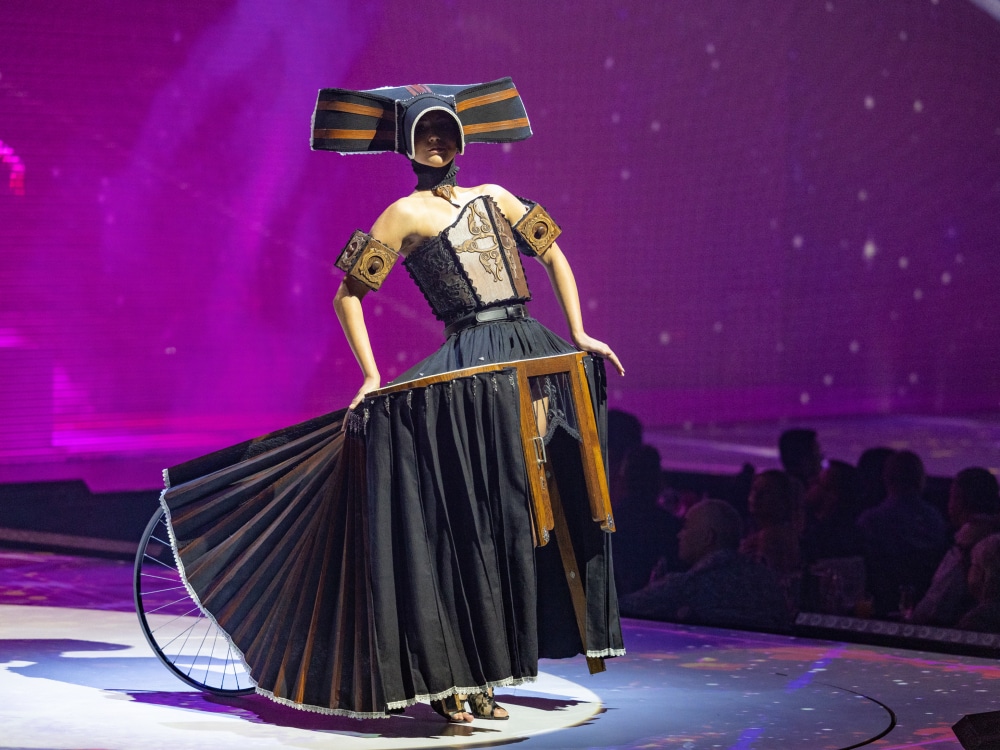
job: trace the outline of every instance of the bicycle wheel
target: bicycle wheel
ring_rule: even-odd
[[[254,691],[254,683],[240,655],[213,620],[204,614],[188,593],[182,580],[170,545],[164,510],[159,507],[148,524],[139,545],[134,566],[134,600],[141,628],[149,644],[159,659],[178,677],[191,686],[220,695],[243,695]]]

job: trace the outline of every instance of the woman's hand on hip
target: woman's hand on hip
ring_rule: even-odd
[[[607,344],[584,333],[573,337],[575,345],[582,350],[603,357],[612,363],[620,375],[624,376],[625,372],[623,367],[618,358],[613,351]]]
[[[366,377],[361,387],[352,400],[348,408],[353,410],[360,404],[368,393],[380,387],[380,375]]]

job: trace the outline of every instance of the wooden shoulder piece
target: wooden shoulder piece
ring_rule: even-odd
[[[397,252],[361,230],[357,230],[352,235],[349,241],[340,254],[335,266],[367,286],[373,291],[378,290],[398,258]]]
[[[542,256],[561,233],[561,229],[543,207],[536,203],[526,201],[530,208],[513,227],[516,232],[536,256]]]

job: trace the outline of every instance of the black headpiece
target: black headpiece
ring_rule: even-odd
[[[430,84],[357,91],[333,88],[320,90],[312,124],[311,148],[347,153],[395,151],[413,158],[413,129],[420,115],[435,109],[444,111],[456,119],[459,126],[459,153],[463,153],[465,144],[477,142],[499,143],[524,140],[532,134],[522,101],[510,77],[490,82],[468,86]]]

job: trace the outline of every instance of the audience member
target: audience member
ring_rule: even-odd
[[[860,487],[857,469],[848,463],[836,460],[831,460],[805,498],[806,523],[802,544],[803,559],[809,564],[821,559],[847,558],[864,555],[864,540],[856,524],[860,510]]]
[[[622,615],[713,626],[769,629],[787,629],[792,621],[776,574],[763,566],[741,556],[737,551],[742,533],[742,523],[738,512],[724,501],[706,498],[689,509],[678,537],[680,559],[692,567],[686,572],[670,574],[621,599],[620,606]]]
[[[892,449],[887,447],[875,447],[864,450],[858,460],[857,466],[860,489],[860,512],[876,506],[886,498],[886,492],[883,477],[885,464],[888,458],[896,452]]]
[[[778,444],[780,460],[785,471],[794,479],[800,483],[802,491],[807,490],[818,478],[822,469],[823,457],[816,431],[809,429],[790,429],[781,433]]]
[[[967,585],[971,551],[976,544],[989,535],[1000,531],[1000,490],[997,478],[984,468],[972,467],[960,471],[951,483],[948,506],[949,521],[956,530],[953,543],[938,566],[927,592],[914,609],[910,620],[916,623],[950,627],[955,625],[963,613],[974,604]]]
[[[968,588],[977,604],[960,619],[958,628],[982,632],[1000,632],[1000,534],[993,534],[985,538],[973,547],[967,581]]]
[[[643,427],[639,419],[633,414],[620,410],[610,409],[607,414],[608,454],[608,479],[610,495],[613,503],[621,498],[625,491],[622,467],[626,456],[634,449],[642,445],[643,437]]]
[[[616,587],[619,596],[638,590],[648,584],[654,566],[662,559],[676,571],[677,567],[677,534],[681,525],[680,520],[660,507],[658,503],[662,475],[659,452],[652,446],[642,445],[628,453],[621,466],[624,483],[623,494],[614,507],[616,533],[613,537]]]
[[[800,496],[796,483],[783,471],[769,470],[759,474],[753,481],[748,499],[748,511],[755,530],[746,536],[740,544],[740,552],[753,560],[762,564],[780,575],[784,575],[801,572],[799,540],[802,524]]]
[[[887,458],[883,476],[888,496],[879,505],[864,512],[857,522],[864,538],[866,568],[875,617],[884,617],[904,609],[900,601],[902,596],[919,599],[927,589],[935,570],[949,544],[948,526],[938,510],[922,498],[926,478],[922,461],[912,451],[901,451]]]

